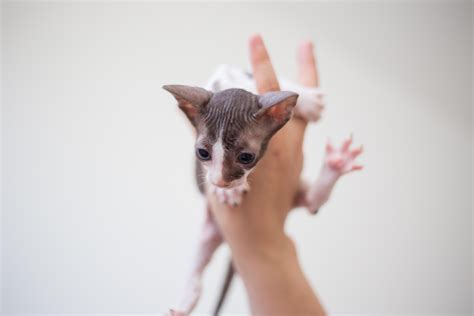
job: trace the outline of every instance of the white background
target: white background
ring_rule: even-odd
[[[226,63],[248,68],[246,40],[254,31],[263,34],[279,74],[295,78],[295,48],[300,40],[311,39],[316,43],[322,84],[329,96],[323,120],[307,131],[305,177],[314,178],[320,166],[326,137],[339,141],[353,131],[357,143],[363,143],[366,150],[361,160],[367,169],[342,179],[329,202],[315,218],[300,210],[291,215],[286,229],[296,242],[305,273],[331,313],[471,313],[472,145],[472,5],[468,2],[422,3],[217,4],[23,3],[3,3],[2,18],[2,140],[3,144],[2,207],[2,290],[4,313],[107,312],[165,312],[178,297],[199,227],[203,204],[193,180],[193,134],[173,101],[160,87],[167,83],[202,84],[218,64]],[[227,261],[228,248],[219,249],[205,276],[204,295],[196,311],[206,315],[214,304]],[[225,311],[231,314],[249,312],[240,280],[233,285]]]

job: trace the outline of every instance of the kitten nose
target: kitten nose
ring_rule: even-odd
[[[217,186],[218,187],[223,187],[221,188],[227,187],[231,184],[225,181],[222,178],[216,181],[217,180],[214,180],[212,181],[213,185]]]

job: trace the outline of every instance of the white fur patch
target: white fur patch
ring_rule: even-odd
[[[209,174],[211,183],[216,184],[222,182],[222,175],[224,156],[224,150],[221,137],[219,137],[218,141],[213,145],[212,152],[212,159],[211,163],[209,167]]]

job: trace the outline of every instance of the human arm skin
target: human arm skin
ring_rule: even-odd
[[[293,207],[293,203],[299,187],[303,159],[302,150],[303,138],[306,124],[303,120],[291,119],[272,139],[266,153],[249,178],[252,188],[240,206],[232,207],[219,203],[213,195],[209,195],[211,210],[224,238],[231,248],[234,264],[242,279],[248,294],[252,315],[325,315],[324,310],[305,277],[298,260],[294,244],[284,231],[284,224],[287,214]],[[253,36],[250,40],[250,57],[259,94],[280,89],[267,52],[262,40],[259,36]],[[298,58],[300,83],[309,86],[317,86],[318,80],[311,45],[307,43],[300,47]]]

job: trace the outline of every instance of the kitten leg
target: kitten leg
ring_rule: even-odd
[[[350,147],[352,143],[352,136],[345,140],[340,148],[334,148],[328,140],[326,147],[326,155],[319,175],[316,181],[310,185],[302,182],[300,191],[295,200],[295,206],[305,206],[311,214],[315,214],[324,203],[328,200],[333,189],[336,183],[341,176],[353,171],[360,170],[363,168],[355,162],[356,157],[360,155],[363,150],[362,146],[352,149]]]
[[[182,316],[190,314],[191,312],[197,304],[201,293],[202,283],[202,277],[204,270],[211,259],[213,254],[223,241],[221,234],[216,224],[208,207],[206,209],[206,216],[198,243],[198,245],[195,257],[192,263],[191,271],[189,276],[184,294],[177,309],[171,310],[170,315]]]

